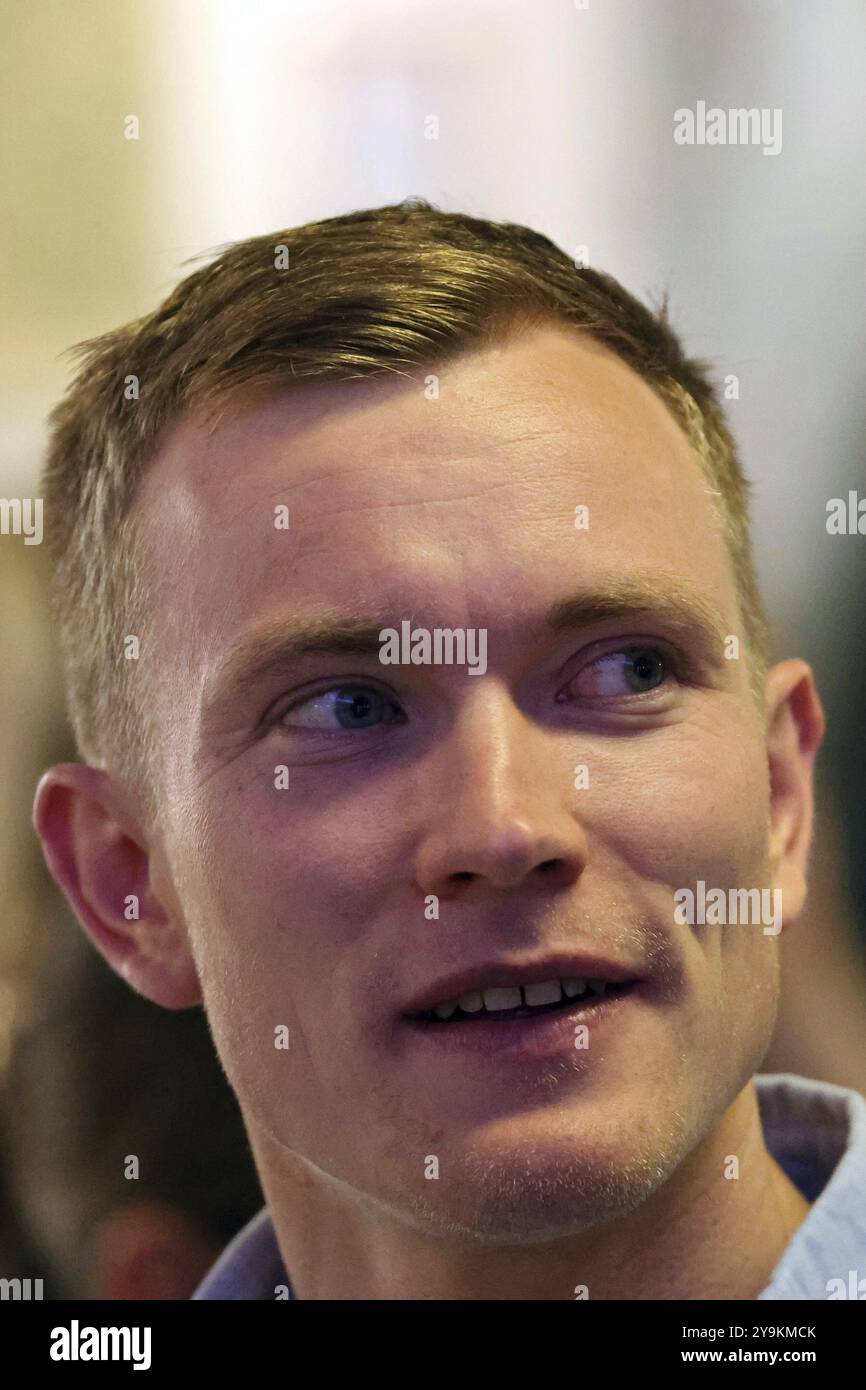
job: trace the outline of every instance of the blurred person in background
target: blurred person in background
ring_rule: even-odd
[[[5,1095],[8,1184],[16,1208],[42,1255],[54,1297],[119,1299],[187,1299],[222,1246],[261,1204],[260,1190],[237,1106],[218,1064],[202,1011],[167,1014],[133,991],[111,971],[66,920],[54,926],[50,965],[41,974],[36,1015],[13,1048]]]
[[[72,756],[71,737],[63,710],[57,654],[47,611],[45,550],[5,535],[0,544],[0,836],[0,1278],[42,1279],[44,1298],[187,1298],[219,1248],[260,1204],[260,1190],[237,1106],[219,1065],[202,1011],[168,1014],[128,988],[86,943],[46,871],[30,822],[31,783],[46,759]],[[137,1157],[139,1177],[128,1177],[131,1155]]]

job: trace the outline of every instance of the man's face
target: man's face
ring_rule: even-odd
[[[723,636],[741,633],[735,584],[719,513],[687,439],[653,392],[616,357],[582,338],[549,328],[440,367],[438,399],[421,382],[354,381],[259,398],[211,435],[183,420],[148,473],[137,507],[160,574],[147,672],[160,737],[163,829],[153,857],[154,884],[175,903],[189,939],[217,1047],[255,1142],[287,1151],[409,1219],[490,1239],[549,1237],[627,1210],[659,1188],[759,1067],[773,1026],[777,993],[777,941],[758,925],[682,926],[674,918],[677,889],[770,887],[767,746],[743,658],[726,660]],[[379,628],[486,630],[486,671],[471,675],[468,665],[383,665],[375,651],[315,652],[250,671],[240,650],[260,635],[288,641],[310,620],[365,618]],[[405,1016],[479,987],[608,976],[620,986],[606,1003],[575,1003],[521,1020],[476,1015],[418,1022]],[[549,610],[577,597],[595,605],[551,629]],[[634,588],[648,590],[647,601],[620,612],[616,604]],[[675,597],[695,604],[693,621],[669,610]]]

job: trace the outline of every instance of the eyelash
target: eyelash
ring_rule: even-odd
[[[598,652],[583,664],[569,680],[569,686],[586,671],[607,658],[632,653],[652,653],[661,657],[664,664],[664,678],[659,686],[645,692],[632,692],[629,696],[601,698],[596,701],[596,707],[608,707],[612,704],[634,706],[652,701],[657,692],[667,688],[672,677],[679,685],[693,674],[690,658],[683,652],[657,640],[644,643],[634,641]],[[342,689],[352,688],[375,691],[393,708],[403,709],[393,695],[372,681],[347,678],[330,684],[310,692],[289,705],[281,707],[273,717],[264,721],[266,729],[272,727],[289,729],[294,727],[285,723],[286,716],[323,696]],[[351,730],[323,730],[294,726],[296,730],[314,738],[350,735],[359,732]],[[373,726],[378,729],[406,723],[404,718]],[[558,703],[567,703],[556,698]]]
[[[610,657],[621,655],[652,653],[662,658],[665,677],[660,686],[645,692],[633,692],[627,697],[609,697],[611,702],[620,705],[625,702],[630,705],[645,703],[670,684],[671,677],[679,684],[694,676],[693,665],[686,653],[659,641],[645,642],[630,640],[624,644],[598,651],[593,657],[585,662],[569,682],[570,685],[585,672]],[[597,703],[604,705],[603,696]]]

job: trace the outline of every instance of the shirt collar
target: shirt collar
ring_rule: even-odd
[[[866,1100],[854,1091],[792,1075],[757,1075],[755,1079],[763,1131],[768,1150],[807,1199],[814,1203],[809,1214],[795,1233],[759,1299],[828,1299],[830,1280],[839,1279],[851,1288],[865,1273],[863,1254],[866,1242]],[[294,1298],[278,1247],[269,1209],[265,1207],[232,1240],[192,1296],[194,1300],[276,1300]]]
[[[791,1075],[755,1077],[765,1138],[769,1151],[813,1206],[787,1246],[759,1300],[799,1299],[818,1300],[846,1296],[831,1281],[840,1280],[849,1288],[866,1275],[866,1197],[866,1099],[846,1088]]]

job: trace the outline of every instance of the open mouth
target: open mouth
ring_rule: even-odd
[[[492,987],[462,995],[457,999],[443,1001],[432,1009],[407,1016],[413,1021],[448,1027],[465,1023],[508,1021],[533,1018],[556,1012],[591,1010],[606,1001],[625,994],[634,988],[636,981],[613,982],[597,979],[571,978],[521,986]]]

